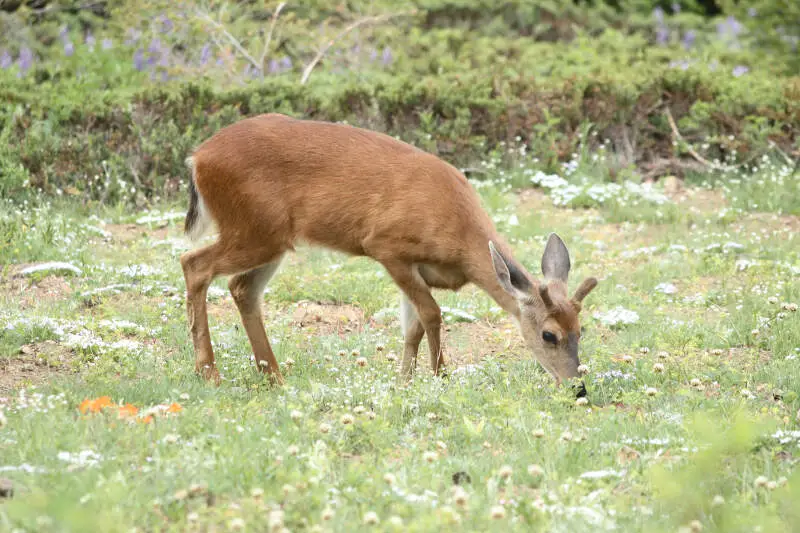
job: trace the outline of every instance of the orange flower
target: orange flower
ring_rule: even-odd
[[[138,408],[131,404],[128,403],[123,406],[119,407],[118,414],[119,418],[131,417],[136,415],[138,412]]]
[[[84,414],[93,407],[94,403],[94,400],[84,399],[79,406],[79,409],[82,414]]]
[[[177,413],[181,411],[182,411],[182,407],[177,403],[173,403],[168,407],[167,412],[170,413]]]
[[[144,417],[142,417],[137,419],[138,422],[147,424],[148,423],[152,423],[153,421],[153,417],[152,415],[148,415]]]
[[[88,411],[91,412],[99,412],[105,408],[113,405],[109,396],[103,396],[92,400],[86,399],[80,404],[79,409],[83,415]]]
[[[109,396],[103,396],[96,399],[96,407],[98,410],[102,410],[103,408],[108,407],[113,405]]]

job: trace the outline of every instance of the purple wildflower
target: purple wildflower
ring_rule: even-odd
[[[662,45],[667,43],[669,39],[669,31],[667,27],[663,26],[659,26],[656,31],[656,42]]]
[[[133,28],[130,28],[127,33],[128,36],[125,41],[125,45],[129,46],[137,43],[141,35],[141,32]]]
[[[162,33],[169,33],[174,27],[174,25],[170,18],[166,16],[162,15],[160,19],[162,26]]]
[[[168,67],[170,63],[169,61],[169,57],[168,53],[164,53],[160,58],[158,62],[158,65],[162,67]]]
[[[672,11],[677,14],[681,12],[681,6],[679,2],[673,2],[671,5]]]
[[[738,77],[739,77],[749,72],[749,68],[745,66],[741,65],[735,66],[732,72],[733,76]]]
[[[684,35],[682,42],[685,49],[688,49],[692,47],[695,41],[696,37],[696,32],[693,30],[688,30]]]
[[[682,60],[674,60],[669,63],[670,68],[679,68],[682,70],[687,70],[690,66],[691,65],[690,61],[684,59]]]
[[[211,53],[211,49],[210,44],[206,43],[201,50],[200,59],[200,63],[201,65],[205,65],[208,61],[210,57]]]
[[[160,39],[156,38],[153,38],[148,48],[148,50],[151,54],[155,54],[161,51],[161,43]]]
[[[3,52],[0,56],[0,69],[8,69],[13,63],[13,58],[7,50],[3,50]]]
[[[276,74],[280,72],[280,66],[277,60],[273,59],[271,59],[268,66],[268,70],[270,74]]]
[[[60,29],[59,30],[59,36],[62,41],[66,42],[68,39],[68,29],[67,25],[62,25]]]
[[[659,6],[657,6],[657,7],[653,9],[653,15],[655,19],[658,24],[662,24],[664,19],[664,10]]]
[[[103,50],[108,50],[112,48],[113,47],[113,43],[112,39],[108,38],[104,38],[101,45]]]
[[[732,15],[727,18],[729,28],[734,35],[738,35],[743,29],[743,25]]]
[[[254,69],[250,63],[247,63],[244,68],[243,71],[243,76],[246,77],[253,77],[255,73]]]
[[[291,70],[292,66],[292,62],[290,58],[288,56],[284,56],[280,61],[280,65],[282,70],[285,71]]]
[[[390,48],[387,46],[385,47],[384,47],[381,60],[383,65],[386,66],[392,63],[393,59],[392,53]]]
[[[733,16],[728,16],[726,20],[717,24],[717,31],[720,36],[724,36],[729,35],[735,38],[742,31],[743,27],[741,23]]]
[[[153,38],[148,48],[149,55],[147,60],[147,64],[151,66],[156,64],[157,60],[162,57],[161,50],[161,41],[157,38]]]
[[[90,30],[86,35],[85,38],[85,43],[90,49],[94,49],[95,43],[96,45],[96,40]]]
[[[133,57],[134,68],[138,71],[144,70],[144,53],[141,48],[136,50]]]
[[[377,58],[377,53],[376,49],[372,48],[371,47],[370,54],[370,61],[375,61]]]
[[[67,40],[64,44],[64,52],[67,57],[72,56],[74,53],[74,45],[71,40]]]
[[[18,59],[18,63],[21,74],[25,72],[32,67],[34,59],[32,50],[29,47],[25,46],[21,48],[20,53]]]

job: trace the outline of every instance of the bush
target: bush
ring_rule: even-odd
[[[675,162],[685,147],[673,145],[673,134],[662,112],[669,108],[685,140],[702,145],[706,158],[745,160],[769,149],[772,142],[789,154],[797,148],[800,119],[800,78],[783,75],[787,63],[778,55],[767,61],[741,41],[730,42],[711,31],[686,44],[689,29],[713,25],[699,4],[682,1],[680,10],[672,14],[655,2],[638,1],[565,5],[543,1],[499,4],[464,0],[416,0],[417,13],[343,34],[354,17],[315,0],[283,11],[269,46],[264,45],[275,7],[237,3],[220,19],[237,43],[217,31],[221,47],[209,47],[209,25],[193,13],[160,0],[140,3],[118,0],[107,5],[105,15],[68,9],[43,16],[20,7],[13,16],[29,25],[14,25],[0,14],[0,25],[18,36],[0,54],[0,138],[9,149],[1,149],[0,187],[5,195],[18,195],[29,189],[106,201],[142,201],[174,195],[185,179],[183,160],[192,147],[226,124],[257,113],[272,112],[351,123],[393,134],[462,166],[506,143],[521,141],[540,158],[544,172],[554,171],[581,146],[585,151],[605,142],[617,155],[617,170],[634,166],[652,176],[681,169]],[[338,32],[342,36],[316,66],[306,84],[300,78],[320,42]],[[578,21],[566,36],[549,37],[532,28],[548,17],[557,22]],[[372,5],[365,13],[383,13],[396,8],[388,1]],[[607,26],[627,14],[627,23]],[[582,136],[590,126],[593,136]]]

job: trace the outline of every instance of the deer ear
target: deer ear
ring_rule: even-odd
[[[571,266],[569,253],[564,243],[557,234],[551,233],[544,252],[542,258],[541,266],[543,274],[546,279],[557,279],[566,283]]]
[[[508,293],[517,299],[523,299],[527,298],[531,285],[526,276],[515,266],[507,261],[499,252],[492,241],[489,241],[489,248],[496,276],[502,288]]]

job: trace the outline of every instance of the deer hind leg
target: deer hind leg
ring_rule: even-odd
[[[400,307],[400,320],[405,342],[400,375],[401,380],[409,381],[416,366],[418,351],[420,344],[425,333],[423,326],[418,317],[414,307],[405,294],[401,292]]]
[[[242,273],[234,275],[229,281],[228,286],[238,310],[255,357],[256,366],[260,371],[269,375],[273,383],[281,385],[284,381],[278,363],[269,342],[264,328],[261,309],[261,299],[265,287],[280,266],[283,254],[273,261],[264,265]]]
[[[215,360],[210,338],[206,305],[207,290],[215,276],[211,259],[215,255],[216,244],[204,248],[188,252],[182,255],[180,259],[185,278],[187,295],[186,299],[187,317],[195,353],[195,371],[207,380],[212,380],[218,385],[220,381],[219,373],[215,364]]]
[[[195,353],[195,365],[197,373],[207,380],[213,380],[216,384],[220,384],[220,376],[216,365],[209,332],[206,299],[208,287],[217,276],[234,274],[250,270],[261,265],[265,265],[277,259],[282,253],[264,249],[254,250],[250,247],[226,240],[221,240],[206,247],[187,252],[181,256],[180,261],[183,269],[187,293],[186,301],[188,321]]]

